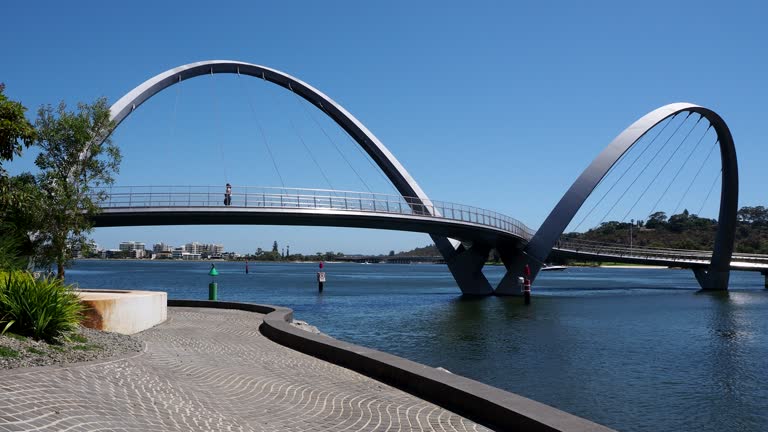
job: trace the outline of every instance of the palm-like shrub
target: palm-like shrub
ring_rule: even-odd
[[[61,280],[47,277],[41,278],[34,278],[28,272],[18,272],[6,273],[0,286],[0,331],[11,329],[15,333],[53,342],[65,336],[77,328],[82,319],[83,306],[78,296],[70,286],[64,284]]]

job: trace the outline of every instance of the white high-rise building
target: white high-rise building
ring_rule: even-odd
[[[125,242],[121,242],[118,249],[122,252],[126,252],[128,256],[135,258],[143,258],[144,254],[145,244],[142,242],[129,241]]]
[[[191,242],[193,243],[188,243],[184,245],[184,250],[186,253],[193,254],[200,254],[203,246],[201,243],[195,242]]]
[[[173,246],[161,242],[153,245],[153,252],[157,253],[172,252],[173,250]]]

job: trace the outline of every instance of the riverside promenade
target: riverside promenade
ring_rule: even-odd
[[[0,373],[0,431],[46,430],[51,431],[185,431],[194,430],[217,431],[363,431],[386,430],[415,431],[479,431],[488,429],[431,403],[352,371],[295,351],[270,341],[259,332],[263,315],[239,310],[173,307],[168,309],[168,322],[135,335],[147,344],[145,352],[107,361],[6,371]]]

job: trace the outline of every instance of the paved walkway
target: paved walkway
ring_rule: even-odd
[[[283,347],[263,337],[258,330],[262,315],[243,311],[188,308],[169,308],[169,322],[137,335],[147,343],[147,352],[132,358],[64,367],[32,368],[0,373],[0,431],[44,430],[59,431],[186,431],[190,430],[277,431],[365,431],[382,430],[405,431],[470,431],[486,429],[439,407],[359,374]]]

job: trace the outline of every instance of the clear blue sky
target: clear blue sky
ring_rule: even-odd
[[[1,79],[7,86],[6,94],[28,106],[30,119],[42,103],[89,101],[103,95],[113,102],[144,80],[175,66],[206,59],[231,59],[261,64],[287,72],[315,86],[352,112],[394,153],[431,198],[499,210],[536,229],[575,178],[618,132],[645,113],[666,103],[687,101],[712,108],[725,118],[736,140],[741,180],[740,205],[768,205],[765,189],[768,161],[764,139],[767,93],[768,6],[763,2],[427,2],[294,2],[37,1],[7,3],[3,9]],[[278,165],[289,186],[328,188],[301,145],[296,130],[316,149],[336,188],[365,190],[294,96],[258,80],[220,76],[191,79],[154,97],[120,126],[114,138],[125,154],[117,185],[280,185],[256,128],[257,118],[275,150]],[[225,243],[226,249],[244,252],[270,247],[273,240],[303,254],[329,250],[380,254],[429,244],[428,235],[356,229],[210,226],[95,229],[94,238],[102,247],[115,247],[124,240],[178,244],[193,241]],[[374,191],[393,191],[335,126],[312,112]],[[10,167],[18,171],[32,168],[31,151]]]

